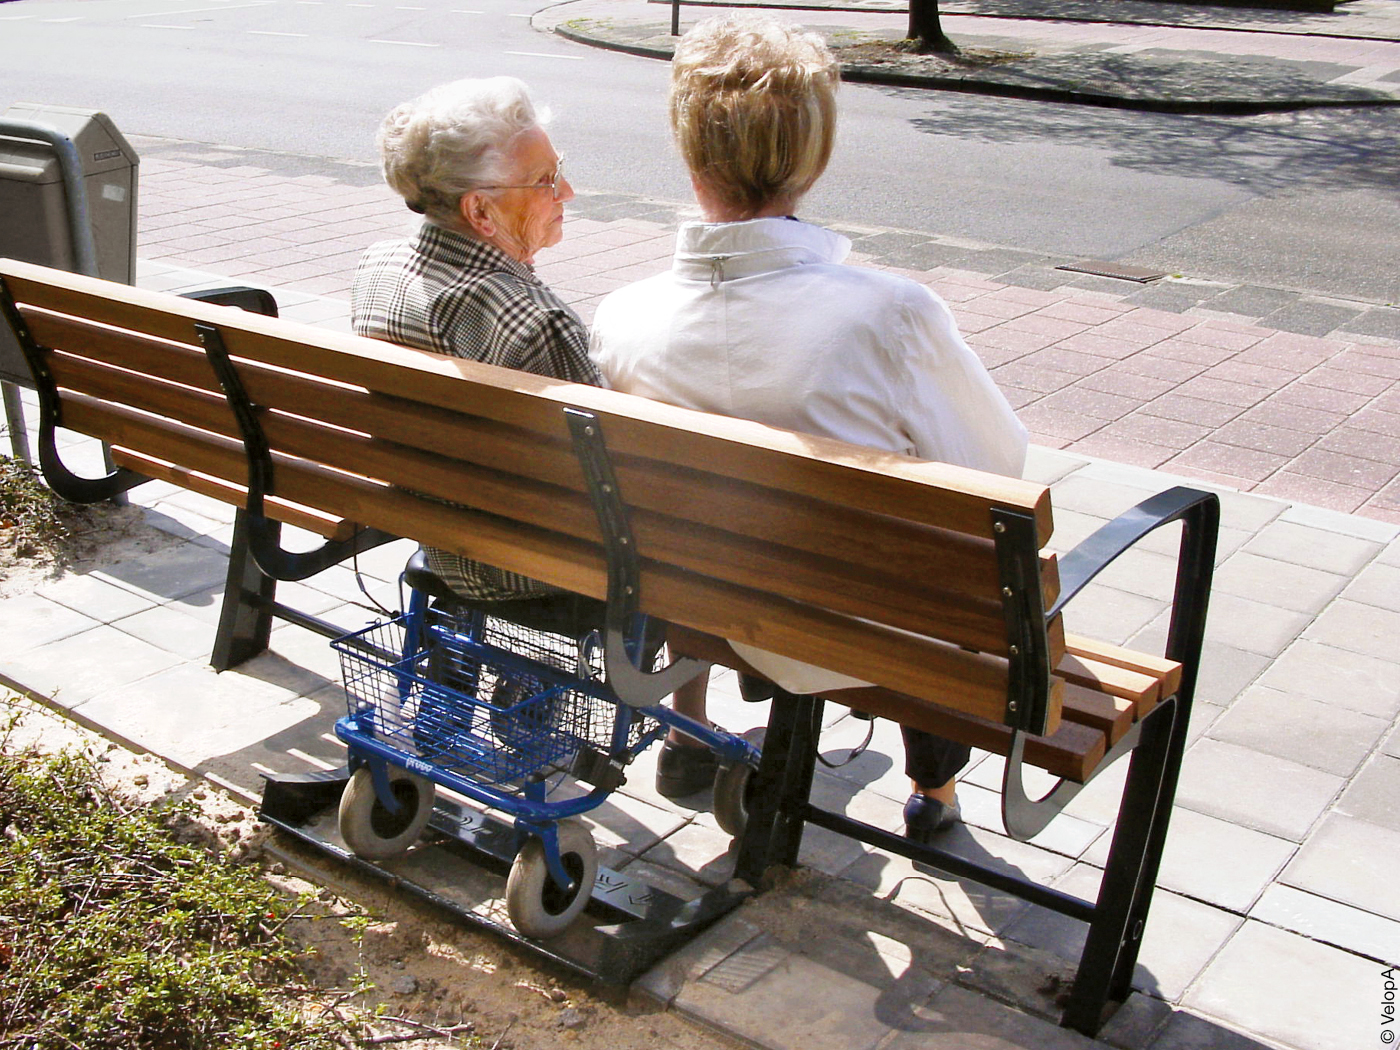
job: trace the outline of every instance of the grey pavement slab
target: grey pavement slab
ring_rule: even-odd
[[[1246,827],[1296,842],[1301,841],[1346,783],[1341,777],[1247,748],[1211,739],[1201,739],[1188,751],[1183,763],[1177,798],[1178,805]]]
[[[1284,885],[1270,885],[1248,914],[1252,918],[1352,952],[1385,962],[1400,964],[1400,922],[1315,894]]]
[[[207,621],[182,611],[174,605],[160,605],[122,618],[113,622],[113,626],[121,632],[181,657],[192,660],[207,659],[211,650],[212,638]]]
[[[1247,1034],[1225,1024],[1184,1010],[1174,1010],[1149,1044],[1150,1050],[1277,1050],[1285,1044]]]
[[[1367,821],[1400,833],[1400,760],[1385,754],[1375,756],[1351,782],[1343,793],[1335,809],[1339,814]]]
[[[1381,548],[1379,543],[1283,519],[1264,528],[1244,546],[1250,553],[1320,570],[1349,576],[1359,571],[1374,558]]]
[[[1400,566],[1386,564],[1378,560],[1356,576],[1343,592],[1343,596],[1348,600],[1400,612]]]
[[[914,1010],[915,1018],[907,1027],[897,1028],[878,1046],[878,1050],[1012,1050],[1016,1048],[1042,1048],[1046,1050],[1087,1050],[1100,1044],[1068,1029],[954,985],[947,985]]]
[[[784,948],[764,936],[750,943],[693,982],[686,984],[672,1002],[674,1010],[742,1040],[778,1050],[797,1050],[817,1045],[843,1046],[856,1050],[875,1050],[890,1029],[875,1018],[882,1001],[882,990]],[[822,989],[819,996],[804,994],[813,987]]]
[[[162,601],[174,600],[223,582],[227,572],[227,554],[193,543],[184,543],[158,552],[114,563],[94,571],[94,575],[103,580],[128,589],[138,594]]]
[[[1239,915],[1160,889],[1153,899],[1133,979],[1135,989],[1171,1001],[1178,1000],[1243,921]],[[1037,906],[1032,906],[1000,936],[1051,951],[1070,962],[1078,962],[1088,933],[1086,924]],[[1055,888],[1087,900],[1096,900],[1101,871],[1088,865],[1077,865],[1055,884]]]
[[[1298,1050],[1348,1050],[1380,1044],[1381,966],[1329,946],[1250,920],[1229,942],[1183,1000],[1185,1006]]]
[[[1348,816],[1332,815],[1315,832],[1282,874],[1280,882],[1392,919],[1400,920],[1400,884],[1394,879],[1394,859],[1400,855],[1400,832]]]
[[[996,933],[1025,910],[1025,902],[1002,891],[965,879],[955,878],[937,868],[879,852],[868,852],[840,872],[841,878],[869,890],[879,898],[925,913],[949,928]],[[1046,883],[1063,874],[1073,863],[1070,858],[984,830],[963,825],[941,835],[938,845],[954,854],[988,864],[1001,871]]]
[[[1400,710],[1400,663],[1381,657],[1370,656],[1304,637],[1290,647],[1264,671],[1259,680],[1261,686],[1298,695],[1387,720],[1392,719]]]
[[[68,576],[37,588],[34,593],[102,622],[109,622],[153,607],[154,601],[89,574]]]
[[[1309,615],[1262,601],[1216,591],[1211,596],[1206,628],[1207,635],[1213,642],[1269,657],[1277,656],[1310,625]],[[1157,621],[1165,629],[1165,613]]]
[[[1217,568],[1213,582],[1214,594],[1227,594],[1263,602],[1300,613],[1316,614],[1348,584],[1346,576],[1261,556],[1242,549]]]
[[[206,668],[183,663],[135,683],[106,691],[78,706],[79,719],[101,725],[108,734],[142,751],[154,752],[181,769],[192,770],[214,757],[243,749],[301,722],[308,713],[320,714],[320,706],[307,698],[290,698],[278,688],[261,687],[232,672],[219,675]]]
[[[1395,643],[1400,637],[1400,612],[1345,600],[1339,600],[1326,609],[1309,627],[1306,633],[1307,638],[1362,654],[1383,659],[1400,661],[1400,650]]]
[[[1108,1020],[1098,1034],[1099,1041],[1122,1050],[1138,1050],[1151,1044],[1155,1036],[1173,1015],[1172,1005],[1158,999],[1133,990],[1128,998]]]
[[[1275,756],[1343,777],[1351,776],[1371,752],[1391,723],[1387,720],[1256,684],[1246,691],[1209,729],[1208,737]]]
[[[1029,844],[1072,858],[1080,857],[1104,832],[1104,825],[1061,812],[1047,828],[1029,840]],[[1004,832],[1001,808],[1001,793],[999,788],[987,789],[960,777],[958,789],[958,799],[964,822],[998,832]]]
[[[182,658],[166,649],[158,648],[107,625],[95,625],[91,629],[7,655],[0,664],[0,673],[28,692],[48,699],[61,707],[72,709],[106,690],[140,681],[180,664]]]
[[[1242,914],[1254,903],[1296,853],[1295,843],[1179,806],[1173,812],[1158,879],[1159,887]],[[1101,868],[1107,861],[1109,841],[1106,835],[1086,853],[1084,860]],[[1229,864],[1220,863],[1223,857],[1229,857]]]
[[[92,629],[98,625],[101,621],[36,594],[29,594],[0,602],[0,637],[5,638],[5,653],[11,655]]]

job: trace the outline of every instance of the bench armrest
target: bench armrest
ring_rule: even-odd
[[[1048,615],[1053,617],[1095,577],[1119,556],[1157,528],[1188,517],[1210,516],[1214,519],[1209,528],[1212,552],[1218,516],[1218,498],[1215,494],[1179,486],[1150,497],[1104,525],[1059,559],[1060,595]],[[1214,508],[1213,515],[1208,513],[1207,507]]]
[[[217,305],[234,306],[252,313],[273,317],[278,317],[278,307],[274,296],[265,289],[248,286],[229,286],[181,293],[181,297]]]
[[[1100,528],[1060,559],[1061,594],[1048,615],[1053,617],[1113,560],[1155,529],[1178,520],[1183,523],[1166,656],[1183,664],[1182,694],[1191,697],[1203,642],[1205,620],[1213,574],[1219,519],[1219,497],[1213,493],[1177,486],[1149,498]]]

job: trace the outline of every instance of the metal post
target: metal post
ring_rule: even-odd
[[[9,431],[13,458],[21,462],[30,463],[30,458],[27,426],[24,418],[22,401],[20,391],[17,385],[8,381],[0,381],[0,389],[3,393],[4,410]]]

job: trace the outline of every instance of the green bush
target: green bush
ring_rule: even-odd
[[[341,1021],[314,1017],[298,1007],[299,949],[279,932],[298,904],[264,882],[254,868],[234,865],[201,846],[177,841],[167,825],[175,807],[125,809],[121,801],[102,789],[86,756],[70,752],[52,756],[0,746],[0,1049],[52,1050],[199,1050],[230,1047],[318,1050],[343,1046]]]
[[[22,461],[0,454],[0,537],[9,534],[14,540],[17,553],[25,557],[40,548],[53,552],[68,534],[61,511],[61,501],[45,486],[37,469]]]

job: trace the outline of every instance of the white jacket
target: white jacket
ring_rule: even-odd
[[[600,303],[592,328],[590,353],[611,387],[669,403],[1011,476],[1022,473],[1028,433],[960,334],[946,304],[929,289],[901,276],[842,264],[851,242],[839,234],[792,219],[767,218],[733,223],[682,225],[671,270],[615,291]],[[863,683],[755,650],[734,645],[748,661],[792,692],[813,692]]]

